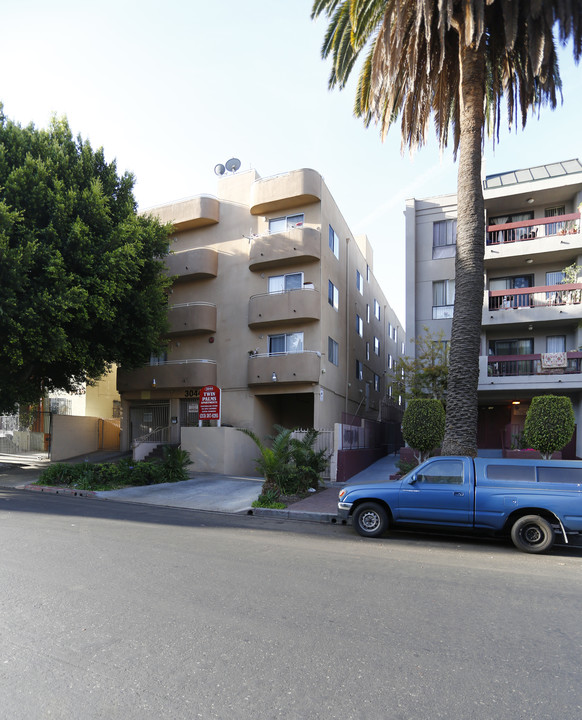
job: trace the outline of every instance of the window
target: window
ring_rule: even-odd
[[[359,380],[363,380],[363,366],[362,362],[356,359],[356,379]]]
[[[374,390],[378,392],[380,391],[380,377],[376,374],[374,374]]]
[[[366,270],[366,279],[369,284],[370,281],[370,267],[371,266],[367,265]]]
[[[150,355],[150,366],[155,366],[165,364],[167,361],[167,352],[165,352],[158,356],[157,356],[153,354]]]
[[[389,398],[392,398],[393,390],[392,385],[389,385],[387,388],[387,394]]]
[[[64,397],[50,397],[49,400],[49,409],[51,413],[59,415],[72,415],[72,399]]]
[[[393,358],[391,354],[388,354],[388,358],[387,365],[388,369],[393,369]]]
[[[374,315],[377,320],[380,320],[380,306],[379,302],[375,299],[374,300]]]
[[[284,232],[293,228],[303,226],[304,220],[304,214],[296,214],[294,215],[276,218],[269,220],[269,233],[273,233]]]
[[[339,366],[339,346],[337,342],[330,337],[328,337],[328,358],[329,362],[330,362],[336,366]]]
[[[452,318],[453,313],[455,290],[455,280],[443,280],[433,282],[433,319],[443,319]]]
[[[564,205],[544,209],[545,217],[554,217],[566,214],[565,213],[565,206]],[[546,235],[554,235],[562,230],[564,226],[564,222],[558,222],[546,225],[545,232]]]
[[[379,356],[380,354],[380,342],[379,338],[375,337],[374,338],[374,353]]]
[[[339,259],[339,238],[330,224],[329,227],[329,246],[332,251],[337,259]]]
[[[339,290],[334,285],[331,281],[328,281],[328,303],[337,311],[339,307]]]
[[[529,275],[504,277],[491,279],[489,283],[489,289],[495,291],[499,290],[522,289],[533,287],[534,283],[534,275]],[[530,302],[532,297],[530,293],[523,293],[499,297],[490,297],[490,309],[506,309],[522,307],[530,307]]]
[[[456,249],[457,219],[450,219],[433,223],[433,259],[437,259],[450,257],[454,257]]]
[[[357,314],[356,315],[356,330],[357,334],[361,337],[363,337],[363,321],[361,317]]]
[[[358,291],[363,295],[363,278],[359,270],[356,270],[356,286]]]
[[[490,354],[497,355],[524,355],[533,354],[533,338],[527,338],[523,339],[507,339],[490,341],[490,347],[489,345]]]
[[[388,334],[390,338],[396,342],[397,342],[397,328],[396,326],[392,326],[391,323],[388,323]]]
[[[299,353],[303,352],[303,332],[298,332],[294,333],[273,335],[268,337],[269,349],[269,355],[289,353]]]
[[[531,237],[532,228],[525,226],[524,227],[512,228],[490,233],[490,238],[499,243],[506,242],[512,242]],[[516,213],[490,218],[489,225],[496,225],[513,223],[517,223],[534,219],[534,215],[533,210],[521,213]]]
[[[268,284],[268,290],[269,294],[288,292],[292,290],[303,289],[303,272],[289,274],[269,277]]]
[[[438,460],[424,467],[423,470],[416,475],[416,483],[455,485],[463,485],[463,462],[456,460]]]
[[[368,303],[366,306],[366,320],[368,324],[370,321],[370,307]]]
[[[370,359],[370,344],[367,340],[366,342],[366,360],[369,361]]]
[[[564,271],[556,271],[554,272],[546,272],[546,285],[556,285],[564,283]]]
[[[566,336],[562,335],[557,336],[547,336],[546,341],[546,353],[561,353],[566,352]]]
[[[405,353],[405,344],[403,341],[401,344],[401,354],[404,355]]]

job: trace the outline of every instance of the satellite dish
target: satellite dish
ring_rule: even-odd
[[[227,171],[235,173],[241,166],[241,161],[237,158],[232,158],[227,161],[225,166]]]
[[[224,165],[219,163],[214,167],[214,171],[217,176],[222,176],[225,172],[225,167]]]

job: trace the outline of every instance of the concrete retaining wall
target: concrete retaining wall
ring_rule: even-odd
[[[253,461],[259,456],[259,450],[250,438],[235,428],[223,427],[189,427],[181,429],[181,449],[188,451],[193,462],[194,472],[210,472],[234,476],[255,477],[260,476]]]
[[[53,415],[52,422],[51,455],[51,461],[55,462],[97,451],[99,447],[98,419],[94,417],[89,417],[65,415]]]

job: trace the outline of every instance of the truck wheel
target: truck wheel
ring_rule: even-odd
[[[541,553],[550,549],[554,543],[554,532],[552,527],[549,522],[540,516],[532,515],[520,517],[513,525],[511,531],[511,538],[516,548],[524,552],[531,553]]]
[[[353,523],[356,530],[361,536],[368,537],[377,537],[383,534],[388,529],[389,523],[387,511],[381,505],[371,502],[366,502],[358,506],[354,512]]]

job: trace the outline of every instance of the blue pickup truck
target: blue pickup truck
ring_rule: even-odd
[[[518,460],[440,456],[429,459],[400,479],[377,483],[347,485],[339,493],[338,516],[346,520],[351,518],[358,533],[366,537],[379,537],[391,526],[417,526],[466,529],[510,535],[515,546],[523,552],[540,553],[549,550],[557,538],[564,543],[577,541],[582,531],[582,461]]]

